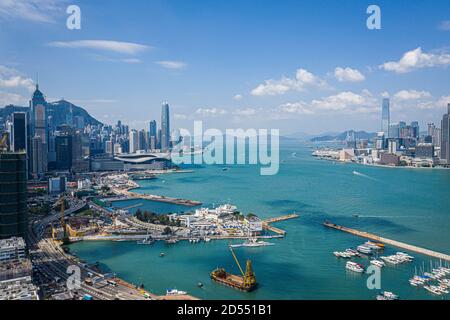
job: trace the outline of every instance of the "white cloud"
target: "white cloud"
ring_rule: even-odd
[[[424,53],[420,47],[416,49],[406,52],[399,61],[386,62],[379,67],[385,70],[398,73],[405,73],[410,72],[414,70],[424,68],[428,68],[440,66],[445,66],[450,65],[450,54],[444,53]]]
[[[394,99],[398,100],[399,101],[418,100],[431,97],[431,94],[427,91],[407,90],[401,90],[394,95]]]
[[[24,88],[31,92],[34,88],[34,83],[32,79],[23,75],[16,70],[5,66],[0,65],[0,87],[9,88],[9,89],[14,88]]]
[[[100,55],[94,54],[90,54],[86,56],[88,56],[97,61],[110,62],[116,62],[132,64],[138,64],[143,62],[139,59],[135,58],[113,58],[107,57]]]
[[[178,114],[174,114],[174,118],[180,120],[186,120],[190,118],[186,115],[184,114],[180,114],[176,113]]]
[[[41,22],[50,23],[54,22],[55,15],[59,13],[63,14],[65,6],[66,0],[0,0],[0,18],[3,17],[13,19],[21,19],[36,22]]]
[[[195,114],[206,117],[212,117],[222,115],[224,115],[228,113],[226,110],[218,108],[213,107],[211,108],[200,108],[195,111]]]
[[[16,105],[26,105],[27,101],[28,100],[24,97],[18,94],[13,93],[5,92],[0,91],[0,107],[11,104]]]
[[[340,92],[340,93],[319,99],[315,99],[308,103],[303,101],[292,103],[288,103],[282,105],[277,109],[283,113],[306,115],[317,114],[342,113],[344,114],[363,113],[372,113],[380,111],[377,103],[377,99],[368,91],[364,90],[360,95],[349,91]]]
[[[179,70],[184,69],[187,65],[187,64],[181,61],[158,61],[157,64],[163,67],[168,69]]]
[[[256,115],[257,111],[256,109],[252,108],[245,108],[243,109],[238,109],[234,111],[233,110],[233,115],[240,116],[251,116]]]
[[[360,82],[365,80],[365,76],[358,70],[347,67],[348,68],[337,67],[335,70],[334,74],[336,78],[339,82]]]
[[[234,100],[238,101],[242,99],[244,97],[240,94],[236,94],[233,98],[233,100]]]
[[[99,50],[112,52],[132,55],[140,53],[147,50],[152,48],[150,46],[136,43],[115,41],[107,40],[79,40],[77,41],[60,41],[50,42],[49,45],[53,47],[61,48],[65,48],[80,49],[78,48]]]
[[[450,20],[444,20],[446,21],[442,21],[439,26],[439,29],[445,31],[450,31]]]
[[[264,81],[264,83],[259,85],[250,92],[254,96],[272,96],[285,94],[289,91],[303,91],[307,86],[314,87],[326,87],[326,82],[308,71],[304,69],[298,69],[295,78],[288,78],[283,76],[281,79],[277,80],[272,79]]]

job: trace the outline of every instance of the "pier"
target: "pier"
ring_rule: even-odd
[[[394,240],[382,237],[366,232],[341,226],[327,222],[324,222],[323,225],[327,227],[331,228],[345,232],[361,237],[391,245],[397,247],[413,252],[429,256],[435,258],[450,261],[450,255],[445,254],[437,252],[427,249],[412,245],[401,242]]]
[[[268,230],[282,236],[286,235],[287,231],[283,230],[270,225],[273,223],[283,221],[291,219],[297,218],[300,216],[297,214],[288,214],[290,215],[286,215],[278,217],[270,218],[263,221],[262,220],[263,229]]]
[[[174,198],[163,196],[147,194],[141,194],[130,191],[126,189],[112,189],[116,194],[120,194],[126,196],[126,198],[121,198],[123,197],[117,198],[121,200],[136,199],[148,200],[152,201],[168,203],[180,205],[189,207],[200,206],[202,203],[198,201],[182,199],[178,198]],[[109,201],[114,201],[113,199]]]

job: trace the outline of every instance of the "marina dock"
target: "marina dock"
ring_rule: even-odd
[[[283,221],[291,219],[297,218],[300,216],[297,214],[289,214],[291,215],[286,215],[267,219],[262,222],[263,228],[263,229],[268,230],[282,236],[286,235],[287,231],[283,230],[270,225],[273,223]]]
[[[450,255],[445,254],[437,252],[427,249],[412,245],[401,242],[394,240],[382,237],[366,232],[341,226],[327,222],[322,223],[324,226],[352,234],[361,237],[391,245],[400,248],[421,254],[429,256],[434,258],[441,259],[446,261],[450,261]]]

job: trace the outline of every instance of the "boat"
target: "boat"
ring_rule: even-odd
[[[425,289],[430,292],[436,295],[442,295],[443,293],[436,289],[436,286],[424,286],[424,290]]]
[[[203,283],[200,282],[196,285],[201,288],[202,287],[204,286]]]
[[[200,239],[198,238],[190,238],[189,241],[191,243],[196,243],[200,242]]]
[[[212,280],[218,283],[241,291],[248,292],[252,291],[257,288],[258,283],[257,283],[255,275],[252,268],[252,264],[250,260],[247,259],[245,273],[243,270],[231,246],[229,248],[236,263],[241,273],[241,276],[231,274],[227,272],[222,268],[218,268],[212,271],[210,275]]]
[[[206,237],[204,239],[205,242],[209,242],[212,240],[210,238]]]
[[[169,296],[188,295],[186,291],[182,291],[175,289],[169,289],[167,290],[166,291],[166,295]]]
[[[375,259],[374,259],[370,261],[370,265],[371,264],[380,268],[384,267],[385,265],[385,263],[383,261]]]
[[[370,241],[367,241],[364,245],[372,249],[376,250],[380,250],[384,249],[385,245],[382,243],[378,243]]]
[[[384,296],[387,300],[397,300],[399,299],[398,295],[397,295],[393,293],[388,291],[383,291],[385,292],[381,292],[380,295]]]
[[[164,251],[163,253],[162,251],[160,254],[160,257],[164,257],[165,255]]]
[[[165,243],[168,244],[175,244],[179,241],[177,239],[173,238],[171,239],[169,239],[165,240]]]
[[[357,247],[357,251],[359,251],[361,253],[368,255],[372,255],[372,248],[368,247],[364,245],[361,245]]]
[[[154,243],[156,241],[150,236],[146,237],[146,238],[136,242],[138,243],[136,244],[141,245],[150,245]]]
[[[363,273],[364,272],[364,268],[363,266],[359,264],[354,262],[348,261],[346,264],[346,269],[359,273]]]
[[[257,238],[250,238],[243,243],[230,245],[232,248],[245,247],[256,247],[269,246],[273,246],[274,244],[275,243],[271,243],[260,240],[257,240]]]

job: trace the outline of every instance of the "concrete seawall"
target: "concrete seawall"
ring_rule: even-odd
[[[447,261],[450,261],[450,255],[445,254],[434,251],[394,240],[382,237],[366,232],[341,226],[327,222],[326,221],[323,225],[327,227],[342,231],[361,237],[391,245],[397,247],[414,252],[415,252],[435,258],[440,259]]]

